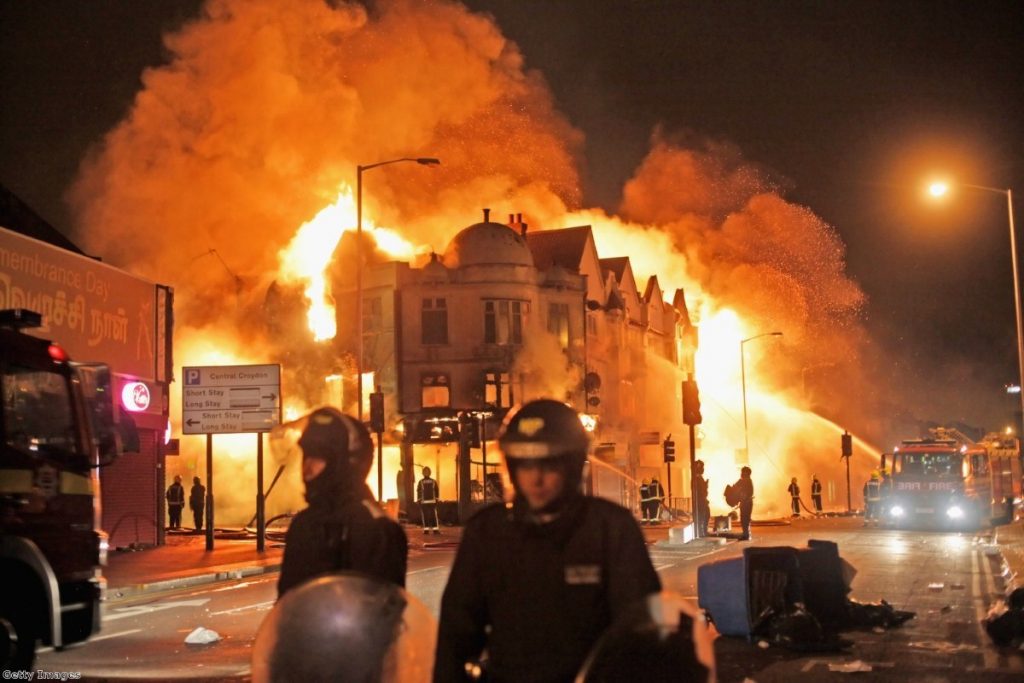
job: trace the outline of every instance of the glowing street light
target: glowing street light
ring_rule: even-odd
[[[362,172],[381,166],[402,162],[414,162],[418,164],[431,166],[441,164],[438,158],[418,157],[420,158],[401,158],[364,165],[357,165],[357,200],[356,291],[357,303],[356,310],[358,339],[357,344],[357,391],[358,419],[363,422],[363,377],[364,355],[363,324],[362,261],[363,263],[362,246]]]
[[[783,332],[775,331],[774,332],[764,333],[740,340],[741,364],[741,374],[744,426],[745,448],[744,454],[749,463],[749,439],[745,374],[745,363],[744,344],[750,341],[767,336],[782,336]]]
[[[1018,356],[1019,383],[1018,387],[1024,386],[1024,330],[1022,326],[1021,296],[1012,195],[1012,190],[964,183],[956,183],[956,187],[961,187],[1005,195],[1007,202],[1010,243],[1010,250],[1012,263]],[[950,189],[950,184],[943,181],[935,181],[928,186],[928,194],[935,198],[940,198],[946,195]],[[1022,420],[1024,420],[1024,393],[1021,393],[1021,402]]]

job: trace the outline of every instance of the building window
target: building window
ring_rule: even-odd
[[[517,396],[523,396],[522,378],[518,376],[514,382],[511,373],[499,371],[487,371],[484,376],[485,385],[484,390],[484,401],[488,406],[496,408],[505,408],[513,406]]]
[[[548,310],[548,332],[554,335],[558,340],[561,349],[564,351],[568,350],[570,341],[569,320],[569,305],[565,303],[550,303]]]
[[[448,314],[445,298],[424,298],[422,302],[421,317],[421,340],[424,345],[448,344]]]
[[[426,373],[421,375],[421,408],[444,407],[450,407],[451,403],[450,396],[450,383],[448,373]]]
[[[522,344],[523,318],[529,311],[529,303],[511,300],[484,300],[484,307],[485,316],[484,323],[484,339],[485,343],[502,345],[507,344]]]
[[[363,321],[363,335],[379,333],[383,330],[383,324],[382,301],[381,297],[368,297],[363,299],[363,307],[362,311]]]

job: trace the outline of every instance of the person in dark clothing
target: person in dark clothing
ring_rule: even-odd
[[[193,514],[195,526],[195,533],[201,532],[203,527],[206,493],[206,489],[201,483],[201,479],[197,476],[193,478],[193,484],[190,490],[189,501],[189,507]]]
[[[302,471],[308,506],[293,518],[285,538],[285,549],[278,585],[279,598],[289,590],[313,577],[341,570],[355,571],[405,587],[408,541],[402,528],[384,514],[365,482],[373,460],[371,436],[362,423],[332,408],[320,408],[311,413],[299,442],[303,454]]]
[[[628,510],[604,499],[583,495],[580,486],[589,439],[575,411],[559,401],[540,399],[515,409],[506,416],[499,439],[515,492],[513,503],[487,505],[467,522],[443,597],[434,670],[434,682],[468,681],[467,666],[478,662],[486,649],[485,676],[492,681],[573,681],[599,636],[634,603],[660,590],[660,581],[649,559],[641,529]]]
[[[741,540],[751,540],[750,530],[754,493],[753,485],[751,477],[752,472],[750,467],[744,466],[741,470],[741,474],[740,479],[733,484],[733,489],[739,500],[740,518],[742,530]]]
[[[180,475],[175,477],[174,481],[170,487],[166,490],[166,497],[170,529],[180,529],[181,525],[181,517],[185,501],[185,494]]]
[[[822,503],[822,484],[815,473],[812,477],[812,482],[811,495],[816,514],[821,514],[823,510]]]
[[[791,497],[791,508],[792,510],[791,517],[800,517],[800,489],[796,477],[793,477],[789,486],[787,489]]]
[[[418,482],[416,490],[416,500],[420,507],[423,533],[427,534],[431,532],[435,534],[440,534],[437,506],[438,502],[438,483],[431,476],[431,471],[429,467],[423,467],[422,472],[423,478]]]
[[[650,479],[644,478],[639,488],[639,492],[641,513],[641,524],[646,525],[651,521],[650,512],[651,505],[650,484]]]
[[[708,497],[709,481],[704,478],[704,464],[702,460],[696,460],[694,464],[694,486],[695,502],[694,511],[695,533],[697,537],[705,537],[710,516],[710,511]]]
[[[652,525],[658,523],[665,495],[664,489],[657,478],[652,478],[648,493],[650,500],[649,517],[649,521]]]

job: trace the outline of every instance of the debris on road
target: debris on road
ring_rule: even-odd
[[[991,639],[999,646],[1009,646],[1024,640],[1024,588],[1016,588],[1006,600],[1000,600],[994,604],[982,622],[985,629]]]
[[[871,665],[860,660],[855,660],[851,662],[837,663],[829,663],[828,667],[830,672],[849,673],[856,673],[869,672],[873,671],[873,667]]]
[[[928,589],[932,591],[937,592],[942,591],[944,587],[944,583],[935,582],[937,583],[928,583]]]
[[[195,645],[204,645],[213,643],[218,641],[222,638],[216,631],[200,626],[195,629],[186,636],[185,643]]]

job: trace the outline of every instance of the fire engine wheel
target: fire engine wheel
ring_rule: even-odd
[[[29,671],[33,668],[37,635],[34,632],[31,621],[26,614],[18,610],[4,609],[0,616],[0,658],[2,662],[0,667],[6,671]]]

